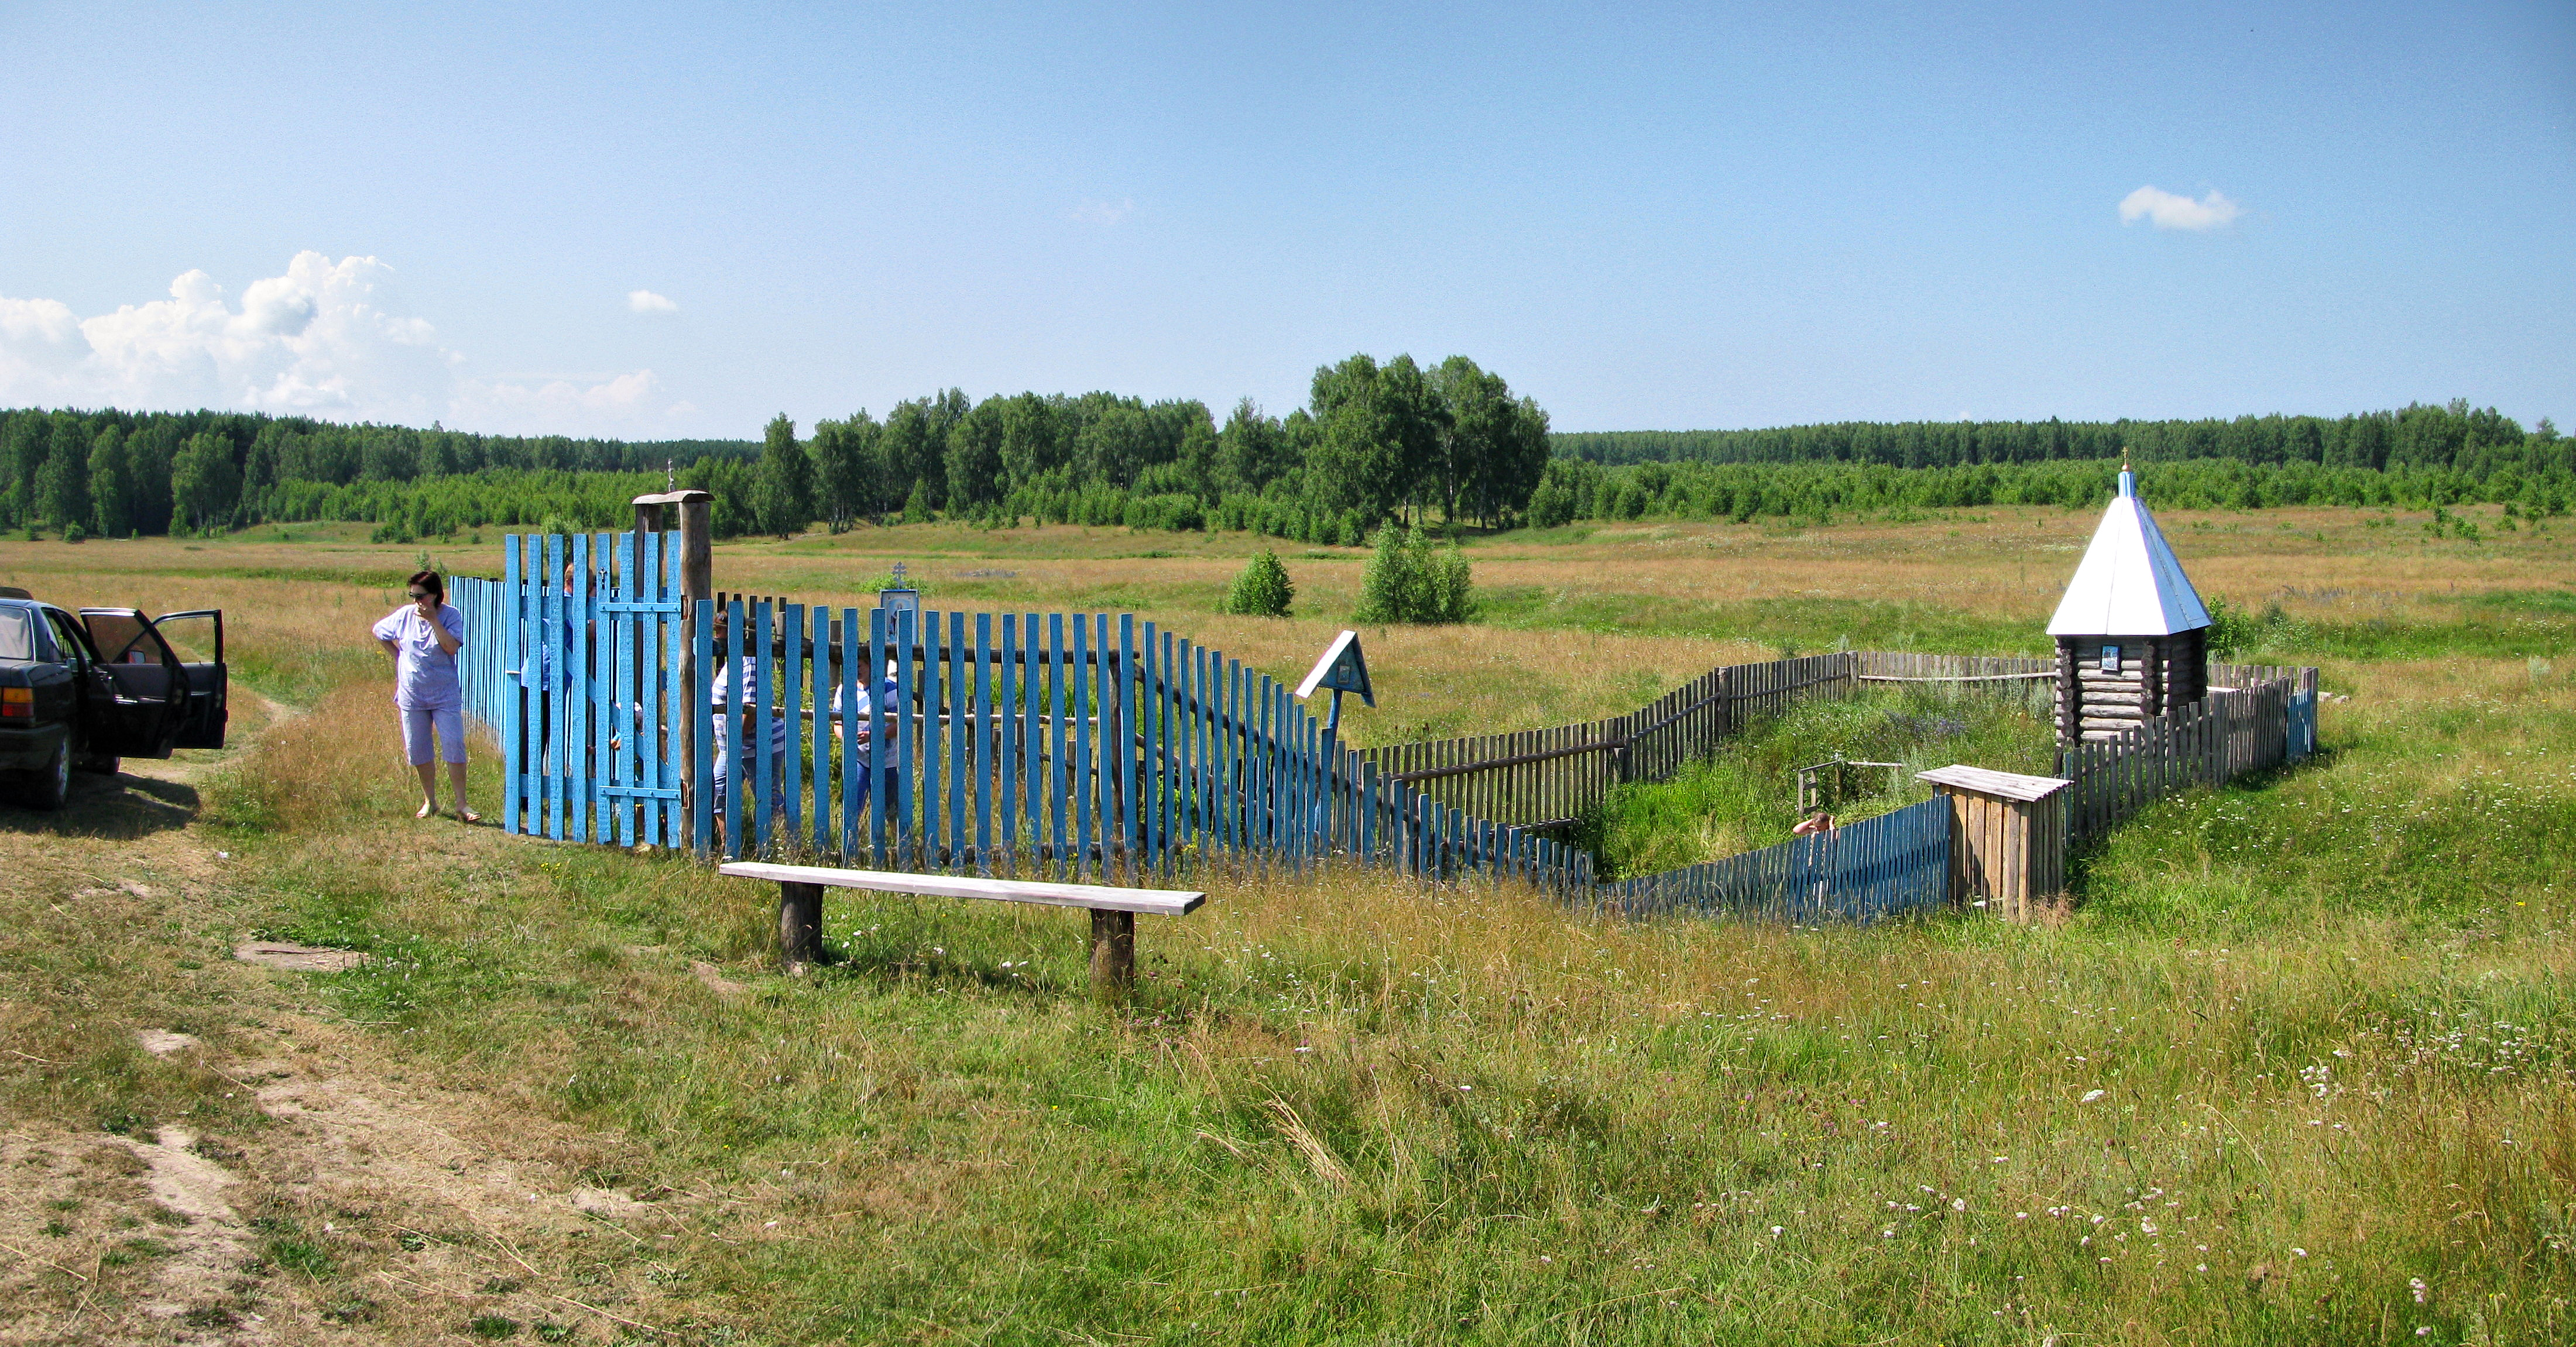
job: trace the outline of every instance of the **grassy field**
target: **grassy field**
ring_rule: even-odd
[[[414,554],[313,528],[195,543],[0,544],[0,579],[60,600],[232,609],[248,746],[101,784],[57,819],[0,809],[0,1164],[0,1301],[27,1309],[0,1341],[152,1340],[255,1324],[271,1340],[1108,1343],[2557,1342],[2576,1332],[2576,1137],[2569,858],[2576,855],[2576,605],[2563,543],[2525,530],[2470,543],[2356,511],[2165,519],[2202,588],[2277,614],[2259,654],[2326,666],[2325,753],[2301,768],[2168,802],[2080,859],[2073,917],[2029,930],[1966,917],[1819,932],[1705,923],[1592,924],[1516,888],[1415,889],[1367,872],[1203,874],[1210,906],[1141,931],[1145,984],[1122,1016],[1084,1005],[1079,916],[888,897],[830,903],[833,966],[789,979],[767,957],[772,894],[670,859],[410,821],[382,666],[362,641]],[[1834,645],[2029,652],[2090,518],[2000,509],[1908,526],[1662,526],[1483,540],[1472,548],[1489,620],[1468,628],[1368,633],[1383,706],[1361,729],[1375,739],[1617,712],[1713,662]],[[1286,675],[1301,669],[1356,598],[1359,553],[1288,552],[1300,616],[1274,623],[1212,614],[1247,539],[926,527],[724,548],[723,585],[843,601],[904,558],[937,604],[1126,606]],[[1659,810],[1706,820],[1765,767],[1880,727],[1816,714],[1749,743]],[[373,961],[340,973],[271,973],[226,957],[251,935],[366,951]],[[460,570],[489,569],[490,541],[429,551]],[[1966,736],[1983,753],[2019,742],[2000,718]],[[199,1040],[156,1053],[147,1029]]]

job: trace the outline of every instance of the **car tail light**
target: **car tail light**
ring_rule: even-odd
[[[33,718],[33,692],[30,687],[0,688],[0,717],[11,718]]]

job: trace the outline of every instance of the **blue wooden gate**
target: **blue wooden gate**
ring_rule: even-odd
[[[504,784],[499,824],[507,832],[603,843],[673,845],[683,841],[679,766],[673,731],[690,705],[683,668],[678,536],[650,533],[505,537],[503,575],[485,620],[494,626],[483,642],[497,657],[496,678],[476,701],[503,746]]]

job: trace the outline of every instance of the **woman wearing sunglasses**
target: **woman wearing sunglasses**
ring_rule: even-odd
[[[446,763],[458,819],[469,824],[480,819],[466,804],[466,757],[461,710],[462,700],[456,658],[464,643],[465,625],[461,610],[446,603],[443,582],[435,572],[424,570],[409,577],[406,604],[374,624],[373,635],[397,663],[396,705],[400,715],[407,758],[418,774],[424,800],[416,816],[426,820],[438,811],[432,738]]]

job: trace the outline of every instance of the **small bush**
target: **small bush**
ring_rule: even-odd
[[[1236,615],[1284,617],[1289,616],[1295,588],[1274,552],[1264,550],[1255,553],[1244,569],[1234,580],[1219,606],[1219,612]]]
[[[1377,549],[1364,572],[1360,605],[1353,615],[1354,622],[1438,624],[1468,621],[1474,614],[1470,565],[1456,545],[1436,555],[1427,537],[1419,529],[1388,527],[1380,531]]]
[[[78,521],[73,521],[65,527],[62,539],[65,543],[79,543],[85,541],[89,535],[86,526]]]

